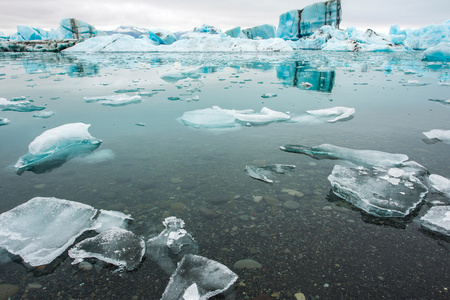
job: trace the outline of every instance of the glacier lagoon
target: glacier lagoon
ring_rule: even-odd
[[[432,205],[449,205],[450,199],[430,188],[425,200],[406,218],[381,218],[367,214],[332,193],[328,177],[339,160],[314,160],[306,155],[295,155],[278,150],[280,146],[289,144],[312,145],[330,144],[350,149],[378,151],[403,154],[426,168],[430,172],[450,179],[449,147],[448,143],[425,143],[423,132],[449,129],[450,68],[448,63],[424,62],[422,52],[388,53],[331,53],[323,51],[297,51],[292,53],[256,54],[199,53],[193,54],[122,53],[78,55],[54,54],[0,54],[0,97],[15,103],[23,101],[56,113],[48,118],[35,118],[32,110],[0,110],[0,118],[10,121],[0,128],[0,213],[4,213],[35,197],[54,197],[80,202],[97,208],[124,212],[134,219],[128,229],[146,241],[161,234],[165,217],[175,216],[184,220],[186,229],[197,242],[199,255],[221,263],[239,276],[234,293],[236,299],[251,299],[262,294],[291,300],[297,292],[316,299],[343,298],[356,299],[421,298],[448,299],[449,253],[446,238],[423,229],[420,220]],[[18,285],[17,299],[26,296],[30,299],[73,298],[160,299],[171,277],[147,256],[134,272],[115,272],[116,268],[93,258],[87,260],[93,267],[91,271],[82,269],[65,253],[54,265],[35,268],[24,267],[17,257],[11,257],[0,251],[0,284]],[[76,121],[91,125],[88,132],[104,142],[92,155],[72,159],[38,174],[27,172],[18,177],[14,164],[26,152],[30,143],[47,130]],[[188,112],[203,111],[215,106],[238,113],[260,112],[264,107],[291,117],[260,122],[239,121],[231,115],[208,115],[198,122],[206,126],[191,126],[179,119]],[[248,164],[257,167],[276,164],[295,165],[295,172],[278,176],[270,184],[250,177],[244,169]],[[306,113],[335,107],[354,109],[353,117],[334,122]],[[262,264],[262,269],[236,269],[233,264],[242,259],[252,259]],[[96,105],[87,99],[113,99],[116,105]],[[29,284],[40,284],[42,288],[29,288]],[[264,98],[269,93],[277,97]]]

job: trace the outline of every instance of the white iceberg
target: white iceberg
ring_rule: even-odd
[[[94,237],[86,239],[80,242],[68,251],[69,256],[74,259],[73,264],[81,263],[85,258],[96,258],[110,264],[112,264],[128,271],[135,269],[140,263],[145,253],[145,242],[133,233],[127,230],[117,227],[111,227]]]
[[[83,42],[79,43],[72,47],[66,49],[62,51],[63,53],[84,52],[156,52],[157,50],[156,46],[152,40],[146,39],[136,39],[129,35],[119,34],[115,34],[110,36],[100,36],[89,39]]]
[[[180,119],[184,125],[189,126],[196,128],[217,128],[236,127],[235,117],[233,115],[223,111],[212,108],[207,108],[205,109],[200,109],[183,113]]]
[[[234,116],[237,120],[243,123],[246,123],[258,125],[266,124],[274,122],[282,122],[290,120],[290,115],[285,113],[272,110],[264,106],[259,113],[236,113]]]
[[[307,113],[311,115],[322,117],[333,117],[335,118],[328,119],[327,122],[334,123],[334,122],[347,120],[351,118],[355,112],[355,108],[339,107],[333,107],[333,108],[314,110],[308,110]]]
[[[421,218],[421,225],[424,229],[441,234],[446,236],[450,236],[450,206],[435,206],[430,208],[426,214]]]
[[[40,111],[45,109],[45,107],[36,106],[31,103],[33,102],[29,100],[19,101],[8,101],[8,100],[4,98],[0,98],[0,109],[4,111],[28,112],[35,111]]]
[[[219,262],[200,256],[188,254],[180,261],[177,268],[171,277],[169,282],[162,296],[161,300],[205,300],[224,292],[230,289],[230,288],[239,277],[227,267]]]
[[[108,106],[124,106],[130,104],[140,103],[142,98],[138,95],[128,96],[130,95],[107,95],[109,96],[88,97],[84,97],[85,102],[87,103],[98,102],[103,105]]]
[[[431,140],[435,139],[443,142],[446,143],[450,144],[450,130],[434,129],[427,132],[423,132],[423,133],[427,138]]]

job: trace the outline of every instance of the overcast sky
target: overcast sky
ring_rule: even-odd
[[[223,30],[227,30],[237,26],[244,28],[265,24],[278,25],[279,16],[284,12],[294,9],[301,9],[305,6],[314,3],[324,1],[316,0],[226,0],[219,1],[211,0],[0,0],[0,31],[9,34],[16,32],[16,25],[26,25],[48,29],[58,27],[60,19],[68,17],[76,18],[87,22],[99,29],[106,30],[114,29],[120,25],[130,25],[148,28],[163,28],[173,31],[185,31],[204,24],[213,25]],[[418,28],[430,24],[440,24],[450,18],[450,0],[342,0],[342,20],[340,28],[345,28],[354,26],[363,30],[370,28],[382,33],[388,33],[390,25],[397,24],[402,28]]]

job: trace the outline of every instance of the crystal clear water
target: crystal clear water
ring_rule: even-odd
[[[279,146],[286,144],[317,145],[327,143],[354,149],[367,149],[406,154],[436,174],[450,178],[449,145],[444,143],[426,144],[422,132],[434,129],[450,129],[450,106],[428,99],[450,98],[449,64],[423,62],[421,53],[380,54],[329,53],[309,51],[292,54],[113,54],[72,56],[57,54],[0,54],[0,97],[9,99],[23,95],[57,114],[47,119],[32,117],[33,112],[0,111],[0,117],[9,119],[11,124],[0,127],[0,214],[36,196],[48,196],[77,201],[99,208],[117,210],[131,214],[136,219],[129,229],[146,239],[163,229],[161,221],[172,214],[183,219],[187,229],[199,244],[199,254],[222,263],[237,273],[236,299],[251,299],[261,294],[292,300],[297,292],[318,299],[449,299],[449,243],[420,230],[420,218],[428,208],[426,204],[407,221],[393,221],[371,218],[331,195],[328,177],[336,161],[316,160],[306,156],[279,151]],[[147,258],[134,272],[114,273],[114,268],[95,261],[93,271],[81,271],[65,256],[56,265],[30,270],[15,261],[0,265],[0,284],[16,284],[20,289],[13,298],[44,299],[160,299],[169,277]],[[91,123],[90,134],[104,141],[98,150],[110,149],[115,157],[91,162],[74,159],[44,174],[26,172],[20,176],[15,173],[14,164],[25,153],[30,142],[45,130],[71,122]],[[228,109],[251,109],[258,111],[264,107],[285,112],[302,121],[295,123],[278,122],[262,126],[246,126],[225,130],[198,129],[186,126],[177,120],[184,112],[216,106]],[[142,92],[159,91],[151,96],[142,96],[142,103],[116,107],[84,102],[84,97],[114,95],[114,91],[137,88]],[[302,118],[307,110],[329,108],[336,106],[356,108],[354,119],[338,123],[309,122]],[[247,164],[259,166],[278,163],[297,165],[294,174],[279,174],[273,185],[250,178],[244,169]],[[186,78],[175,82],[162,80],[164,74],[189,70],[203,65],[199,78]],[[236,270],[232,267],[237,260],[252,258],[263,265],[260,270]],[[299,207],[293,211],[284,207],[283,201],[296,201]],[[302,197],[287,196],[283,189],[292,189],[302,193]],[[448,201],[432,193],[427,200]],[[313,83],[313,88],[304,89],[301,82]],[[254,202],[254,196],[265,196],[261,202]],[[266,93],[278,94],[271,98],[261,98]],[[40,288],[28,288],[31,283],[41,284]],[[198,101],[186,100],[195,95],[200,96]],[[168,97],[180,97],[172,102]]]

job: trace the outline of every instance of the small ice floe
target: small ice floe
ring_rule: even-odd
[[[436,174],[430,174],[428,178],[428,183],[431,188],[439,193],[441,193],[445,196],[450,199],[450,179],[444,177]]]
[[[421,219],[421,225],[424,229],[450,237],[450,206],[437,206],[431,207],[425,215]]]
[[[69,160],[75,157],[84,156],[91,153],[99,147],[102,141],[96,138],[92,137],[88,131],[90,124],[78,123],[71,123],[47,130],[33,140],[28,147],[28,153],[19,158],[15,166],[19,175],[28,170],[37,173],[49,172],[53,169],[62,165]]]
[[[282,112],[272,110],[264,106],[259,113],[236,113],[234,116],[237,120],[243,123],[249,123],[253,125],[261,125],[268,124],[274,122],[282,122],[290,120],[290,115]]]
[[[408,162],[402,167],[388,170],[380,167],[376,168],[367,168],[360,166],[351,166],[335,165],[332,172],[328,177],[334,194],[366,212],[377,217],[389,218],[392,217],[404,217],[408,215],[416,209],[421,204],[428,192],[427,188],[418,177],[424,177],[426,170],[421,166],[414,162]]]
[[[435,99],[427,99],[430,101],[438,102],[444,104],[450,104],[450,98],[448,99],[441,98],[437,98]]]
[[[19,101],[8,101],[8,100],[4,98],[0,98],[0,109],[3,111],[10,111],[23,112],[40,111],[45,109],[45,107],[41,107],[33,105],[31,100]]]
[[[138,94],[139,96],[143,96],[150,97],[158,93],[157,91],[155,92],[139,92]]]
[[[0,126],[6,125],[10,123],[10,121],[6,118],[0,118]]]
[[[117,227],[111,227],[92,238],[88,238],[80,242],[68,251],[69,256],[75,260],[71,264],[76,264],[81,262],[87,258],[95,258],[110,264],[117,266],[121,269],[128,271],[135,269],[140,263],[145,253],[145,242],[133,233],[125,229]]]
[[[37,118],[49,118],[53,116],[54,114],[55,116],[55,112],[51,111],[40,111],[35,113],[31,116]]]
[[[160,77],[165,81],[171,83],[176,83],[177,81],[185,79],[189,77],[194,79],[200,77],[200,72],[203,66],[199,66],[201,67],[198,67],[182,71],[179,71],[169,72]]]
[[[161,269],[169,275],[175,271],[177,263],[187,254],[197,254],[198,250],[198,247],[192,236],[184,229],[185,224],[183,220],[172,216],[166,218],[163,222],[163,224],[166,228],[157,236],[148,240],[146,244],[146,252],[150,259],[157,262]]]
[[[308,89],[312,87],[313,85],[311,83],[307,82],[301,82],[301,84],[299,85],[301,88]]]
[[[162,296],[161,300],[205,300],[222,293],[226,293],[239,277],[227,267],[219,262],[200,256],[188,254],[180,261],[175,271],[172,275],[168,284]]]
[[[110,95],[110,96],[88,97],[84,97],[85,102],[87,103],[98,102],[102,104],[102,105],[111,106],[124,106],[130,104],[136,103],[140,103],[141,101],[141,97],[137,95],[130,96],[128,95]]]
[[[441,141],[445,143],[450,144],[450,130],[434,129],[432,130],[427,132],[423,132],[427,139],[423,139],[424,142],[428,144],[432,144]]]
[[[261,96],[263,98],[271,98],[276,97],[279,95],[272,93],[266,93]]]
[[[337,159],[349,161],[357,165],[361,165],[371,167],[375,166],[392,167],[400,165],[409,159],[407,155],[403,154],[395,154],[372,150],[358,150],[336,146],[331,144],[324,144],[313,147],[298,145],[289,145],[281,146],[280,149],[287,152],[291,152],[303,154],[310,156],[315,159]]]
[[[139,126],[143,127],[146,126],[146,123],[142,122],[139,122],[134,125]]]
[[[166,98],[171,101],[177,101],[181,99],[180,97],[172,97],[174,96]]]
[[[140,92],[143,88],[133,88],[131,89],[123,89],[115,90],[114,93],[136,93]]]
[[[428,83],[423,83],[418,80],[410,80],[404,81],[406,80],[401,80],[400,83],[402,83],[403,86],[425,86],[430,84]]]
[[[350,119],[353,118],[353,114],[355,113],[355,109],[354,108],[342,107],[331,107],[333,108],[314,110],[310,110],[306,111],[308,114],[316,116],[325,118],[334,117],[329,119],[328,118],[327,122],[332,123],[339,121],[345,121]]]
[[[268,165],[260,167],[249,165],[246,166],[245,169],[249,176],[256,179],[269,183],[273,183],[275,178],[274,179],[274,174],[292,174],[295,170],[295,165],[274,164],[272,165]]]

